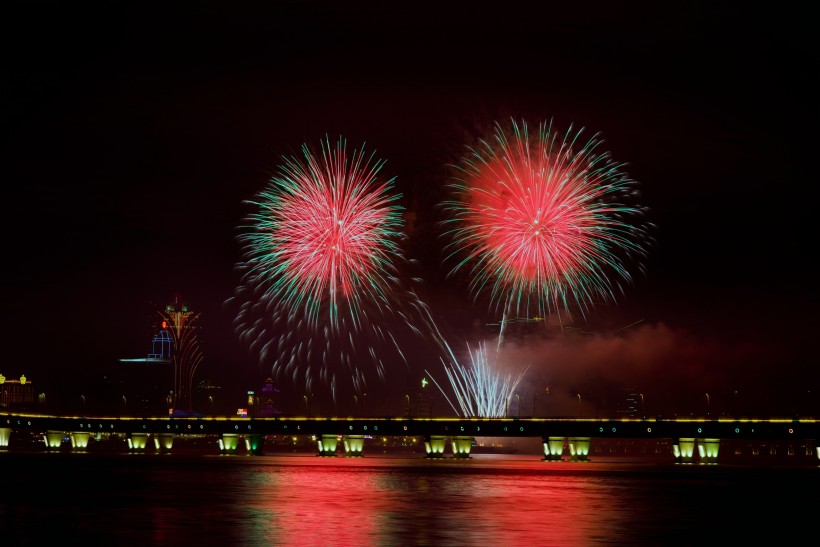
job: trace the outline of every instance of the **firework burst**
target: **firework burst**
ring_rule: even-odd
[[[513,121],[508,130],[496,123],[493,137],[472,148],[458,167],[458,175],[451,187],[455,197],[444,204],[451,217],[445,221],[448,259],[456,262],[450,274],[463,270],[470,272],[470,288],[474,295],[489,293],[491,305],[505,314],[546,315],[577,310],[583,315],[598,301],[613,301],[623,282],[632,282],[626,259],[645,257],[648,225],[637,223],[645,211],[633,203],[637,195],[636,185],[610,157],[608,153],[598,151],[601,141],[594,137],[586,142],[581,140],[581,131],[569,130],[561,136],[550,124],[542,123],[532,135],[526,123]]]
[[[317,155],[305,144],[300,158],[287,156],[267,187],[248,203],[253,207],[239,239],[243,247],[243,260],[238,266],[243,279],[235,295],[242,303],[234,325],[239,335],[277,375],[290,375],[295,382],[302,378],[309,393],[317,376],[335,392],[338,371],[348,372],[357,391],[363,390],[367,376],[358,363],[361,356],[366,354],[383,380],[385,364],[377,348],[388,343],[403,357],[390,328],[391,321],[410,323],[395,304],[402,291],[395,271],[403,258],[400,246],[403,224],[399,195],[393,192],[393,179],[383,179],[379,174],[384,163],[362,149],[349,152],[342,137],[333,145],[325,138]]]

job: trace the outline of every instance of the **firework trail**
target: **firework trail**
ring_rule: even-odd
[[[288,376],[296,383],[304,382],[306,392],[312,392],[316,378],[329,387],[335,398],[337,384],[348,375],[356,392],[364,390],[368,374],[361,363],[369,362],[382,381],[385,376],[384,346],[392,349],[390,359],[405,359],[392,328],[414,329],[401,304],[418,300],[412,292],[405,290],[397,275],[397,266],[405,261],[399,244],[403,237],[402,208],[398,205],[399,195],[393,192],[393,179],[383,179],[379,174],[384,163],[362,149],[349,152],[342,137],[333,146],[326,137],[316,155],[304,144],[301,157],[286,157],[266,188],[248,203],[254,208],[241,229],[243,260],[237,266],[242,278],[233,298],[241,303],[234,324],[240,338],[277,377]]]
[[[542,123],[532,135],[526,123],[513,120],[509,129],[497,124],[491,140],[480,140],[479,146],[472,148],[457,168],[458,176],[451,186],[454,198],[443,203],[451,218],[446,221],[447,259],[455,261],[451,276],[462,269],[470,274],[469,287],[474,296],[489,293],[490,305],[503,314],[501,335],[507,318],[514,314],[546,316],[577,311],[583,316],[599,301],[614,301],[616,292],[622,291],[621,282],[632,282],[626,259],[645,257],[649,225],[638,222],[645,210],[632,204],[637,196],[636,183],[622,171],[623,165],[611,161],[609,153],[597,151],[602,142],[595,137],[585,142],[581,140],[581,131],[569,130],[561,136],[550,124]]]
[[[468,344],[468,351],[471,362],[469,366],[462,366],[451,353],[452,365],[448,365],[442,358],[442,363],[459,408],[454,405],[447,396],[446,392],[430,373],[426,371],[456,414],[465,417],[503,417],[507,414],[508,402],[529,367],[526,367],[515,375],[509,373],[503,376],[494,367],[488,358],[485,343],[480,343],[476,351],[471,351]]]

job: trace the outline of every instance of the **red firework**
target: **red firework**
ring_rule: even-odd
[[[493,300],[506,307],[534,306],[540,314],[578,304],[582,310],[598,299],[614,299],[610,274],[631,279],[620,257],[621,251],[643,254],[643,229],[627,223],[629,217],[640,213],[640,209],[627,205],[634,183],[606,155],[593,152],[599,141],[576,144],[577,135],[569,134],[561,142],[545,123],[534,137],[528,134],[526,125],[513,122],[511,136],[497,125],[494,144],[484,141],[482,148],[472,151],[460,168],[462,175],[454,187],[459,198],[448,203],[454,227],[450,231],[454,253],[465,255],[454,269],[472,263],[472,288],[476,293],[489,287]]]
[[[254,265],[254,271],[268,287],[267,297],[297,308],[303,305],[309,316],[315,317],[324,302],[334,323],[342,300],[354,314],[364,300],[378,300],[378,293],[385,287],[394,263],[401,255],[397,242],[402,225],[397,195],[392,193],[392,180],[379,180],[377,174],[383,162],[370,163],[363,153],[355,151],[349,156],[341,139],[335,148],[324,142],[319,158],[303,147],[304,160],[287,159],[256,204],[259,211],[251,216],[252,228],[245,236],[247,257]]]

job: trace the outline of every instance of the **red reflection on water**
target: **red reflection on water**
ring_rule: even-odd
[[[635,508],[622,506],[632,502],[622,497],[624,489],[605,477],[575,472],[591,464],[550,462],[529,459],[516,462],[475,459],[466,462],[382,459],[305,458],[282,466],[264,466],[266,480],[259,484],[247,506],[256,516],[255,529],[247,529],[250,541],[261,541],[265,535],[282,545],[370,545],[374,544],[459,545],[479,545],[491,541],[493,545],[590,543],[611,538],[632,518]]]
[[[378,536],[376,526],[380,515],[391,503],[386,492],[376,484],[378,475],[357,468],[365,466],[365,462],[358,460],[315,458],[302,458],[285,467],[264,468],[270,473],[271,480],[253,491],[255,495],[248,505],[266,513],[270,520],[268,542],[274,537],[276,545],[357,545],[375,543]],[[256,536],[262,530],[254,530],[251,535]],[[251,537],[254,541],[264,539],[259,537]]]

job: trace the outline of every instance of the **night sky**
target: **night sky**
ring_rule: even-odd
[[[629,386],[645,394],[647,413],[703,413],[707,392],[712,413],[820,414],[817,354],[816,177],[813,161],[818,95],[813,80],[818,64],[807,13],[769,7],[732,8],[704,3],[557,3],[539,8],[510,2],[496,7],[379,3],[354,9],[331,3],[281,2],[235,7],[206,2],[120,3],[15,2],[4,9],[2,81],[3,145],[3,354],[0,371],[10,378],[25,374],[40,386],[116,366],[117,358],[145,356],[150,350],[152,313],[178,291],[202,317],[204,361],[197,374],[236,392],[260,387],[268,372],[238,343],[228,302],[237,286],[238,227],[249,209],[243,202],[262,190],[284,154],[343,135],[352,147],[364,144],[387,162],[382,173],[394,177],[404,206],[416,214],[418,230],[409,236],[408,255],[417,261],[430,305],[456,349],[476,340],[476,327],[495,320],[487,306],[473,300],[462,283],[445,277],[436,210],[465,144],[495,121],[512,118],[584,127],[587,136],[600,132],[604,146],[638,183],[656,233],[644,267],[614,304],[600,306],[563,334],[536,330],[508,348],[506,362],[530,366],[520,392],[527,398],[549,386],[554,411],[571,413],[578,394],[602,413],[615,411],[617,392]],[[391,386],[370,385],[367,399],[375,411],[394,412],[396,393],[413,389],[424,368],[435,367],[438,358],[417,356],[412,369],[390,378]]]

